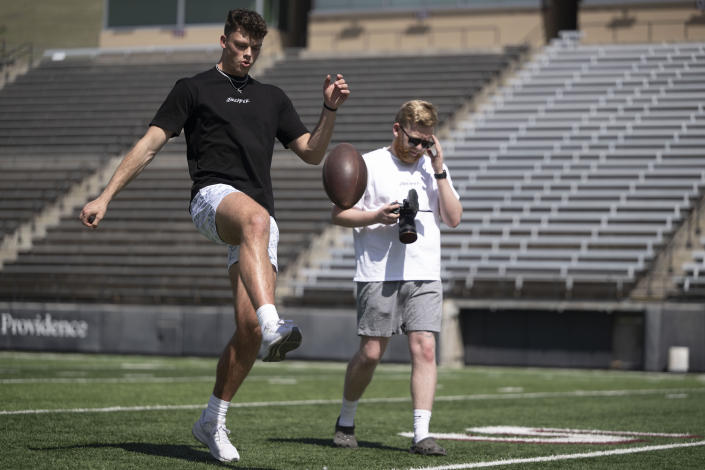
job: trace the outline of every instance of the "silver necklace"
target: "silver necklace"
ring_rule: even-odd
[[[216,63],[216,70],[228,80],[233,88],[239,93],[242,93],[242,91],[247,84],[249,79],[249,75],[245,76],[242,82],[237,82],[239,86],[237,86],[231,77],[220,69]]]

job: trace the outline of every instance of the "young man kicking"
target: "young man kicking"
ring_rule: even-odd
[[[189,171],[193,182],[190,207],[191,216],[199,231],[210,240],[228,247],[228,271],[234,297],[236,330],[218,361],[215,385],[207,407],[192,428],[193,435],[210,449],[211,454],[220,461],[239,461],[239,453],[229,440],[225,420],[228,406],[256,360],[261,343],[265,348],[264,361],[281,361],[287,352],[299,347],[302,337],[299,328],[291,322],[280,319],[274,304],[279,231],[275,220],[270,171],[275,137],[308,164],[320,164],[332,136],[337,108],[346,100],[350,92],[342,75],[324,77],[323,104],[319,121],[312,132],[307,130],[286,94],[280,88],[257,81],[248,75],[259,56],[267,29],[264,19],[256,12],[240,9],[229,11],[220,44],[222,51],[219,62],[200,74],[177,81],[153,119],[147,131],[124,158],[101,195],[83,207],[80,218],[84,225],[95,229],[104,217],[109,203],[118,192],[143,170],[170,138],[185,132]]]

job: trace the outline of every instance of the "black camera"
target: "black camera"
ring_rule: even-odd
[[[417,234],[415,220],[416,215],[419,209],[418,199],[418,195],[415,189],[410,189],[408,193],[407,199],[404,199],[400,207],[393,212],[399,212],[399,239],[401,243],[408,244],[415,242],[417,238]]]

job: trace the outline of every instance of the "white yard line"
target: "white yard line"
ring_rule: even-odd
[[[705,388],[692,388],[688,389],[662,389],[585,391],[521,393],[509,394],[486,394],[443,396],[435,397],[435,402],[453,401],[528,399],[583,397],[653,395],[673,393],[700,393],[705,392]],[[136,406],[119,406],[95,408],[28,409],[22,410],[0,410],[0,415],[15,415],[61,413],[86,413],[150,411],[188,409],[200,409],[206,404],[192,404],[190,405],[158,405]],[[333,405],[340,405],[340,398],[330,399],[279,401],[231,403],[230,408],[242,408],[284,406]],[[359,400],[363,403],[402,403],[411,401],[409,397],[391,397],[389,398],[370,398]]]
[[[213,382],[215,379],[215,375],[172,377],[158,377],[148,373],[140,373],[126,374],[121,377],[90,378],[82,377],[60,377],[38,378],[16,378],[0,379],[0,385],[49,384],[111,384],[160,383],[172,383],[195,382]],[[293,381],[316,380],[321,380],[321,374],[317,375],[297,375],[293,376],[289,375],[252,376],[247,378],[248,382],[256,381],[285,384]],[[404,377],[408,380],[408,375]]]
[[[683,388],[681,389],[636,389],[614,390],[579,390],[567,392],[538,392],[516,393],[484,394],[468,395],[446,396],[436,397],[434,401],[457,401],[476,400],[499,399],[530,399],[570,397],[570,396],[581,397],[627,396],[656,394],[665,393],[700,393],[705,392],[705,388]]]
[[[673,449],[690,447],[705,446],[705,441],[697,441],[695,442],[647,446],[634,447],[612,450],[570,454],[561,454],[529,458],[499,460],[493,461],[425,467],[413,467],[408,470],[457,470],[512,465],[582,459],[596,458],[617,455],[622,455]]]
[[[618,431],[587,429],[553,428],[532,427],[508,425],[488,426],[466,428],[464,433],[439,433],[433,432],[429,435],[436,439],[481,442],[491,442],[541,444],[620,444],[643,442],[643,437],[656,438],[687,439],[697,439],[703,437],[695,434]],[[397,434],[404,437],[414,438],[414,432],[402,432]]]
[[[66,377],[62,378],[58,378],[0,379],[0,385],[35,384],[98,384],[103,383],[107,384],[134,383],[173,383],[190,382],[213,381],[215,376],[166,377],[131,376],[133,377],[94,378]]]

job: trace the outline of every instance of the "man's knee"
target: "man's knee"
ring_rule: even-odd
[[[434,333],[430,332],[415,332],[409,341],[411,354],[414,360],[422,361],[428,363],[436,361],[436,342]]]
[[[238,322],[233,339],[241,345],[253,349],[258,350],[261,344],[262,338],[261,326],[256,322]]]
[[[236,245],[253,240],[262,240],[266,242],[269,238],[270,224],[270,215],[266,209],[243,193],[238,192],[229,195],[223,199],[216,212],[216,225],[219,236],[225,242],[232,245]]]
[[[265,209],[253,211],[246,217],[244,226],[242,227],[243,237],[245,240],[249,237],[258,239],[259,240],[268,240],[270,232],[270,218],[269,214]]]
[[[366,367],[375,366],[380,362],[381,358],[381,354],[375,352],[365,351],[363,350],[359,352],[358,357],[361,364]]]
[[[365,365],[372,366],[376,366],[380,361],[384,353],[384,345],[378,342],[367,342],[362,345],[358,353],[358,357],[361,362]]]
[[[419,359],[427,363],[435,363],[436,359],[435,350],[435,346],[423,346],[419,352]]]

